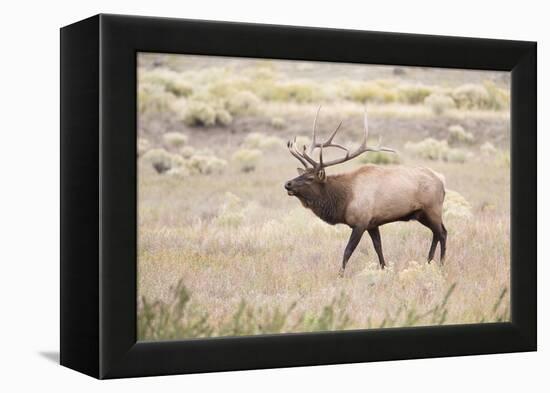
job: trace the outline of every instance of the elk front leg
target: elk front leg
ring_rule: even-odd
[[[357,228],[353,228],[350,238],[344,252],[343,260],[341,269],[339,275],[343,278],[345,268],[348,261],[361,239],[364,232],[364,229]]]

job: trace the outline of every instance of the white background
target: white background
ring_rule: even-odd
[[[62,391],[130,391],[162,391],[166,389],[188,392],[228,391],[255,392],[420,391],[425,392],[506,391],[549,391],[548,313],[542,313],[549,293],[543,286],[549,252],[543,243],[549,232],[543,225],[550,219],[549,210],[543,201],[549,197],[548,183],[542,179],[550,163],[549,155],[542,154],[549,145],[548,134],[543,132],[548,116],[543,110],[548,87],[543,65],[548,65],[549,23],[544,1],[403,1],[286,1],[203,0],[179,1],[147,0],[67,2],[21,1],[3,3],[1,16],[0,99],[0,209],[0,338],[0,389],[5,392],[38,389]],[[538,40],[539,78],[539,223],[539,353],[531,353],[316,367],[133,379],[100,382],[57,365],[59,317],[59,27],[101,12],[343,28],[529,40]]]

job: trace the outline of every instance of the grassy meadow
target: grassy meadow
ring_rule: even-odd
[[[509,74],[497,72],[261,60],[154,54],[138,55],[138,338],[145,341],[203,337],[503,321],[509,319],[510,235]],[[432,232],[415,221],[389,224],[380,228],[388,268],[382,271],[367,233],[349,261],[344,278],[337,277],[351,228],[326,224],[284,191],[284,182],[295,177],[299,162],[286,150],[286,141],[296,136],[299,144],[309,144],[312,123],[319,104],[323,106],[318,121],[319,134],[327,135],[343,120],[336,142],[354,148],[360,141],[364,108],[368,109],[370,133],[374,145],[381,136],[385,145],[397,149],[400,154],[370,153],[326,171],[328,175],[366,164],[427,166],[445,175],[447,192],[443,218],[448,231],[446,264],[439,265],[439,248],[434,263],[426,263]]]

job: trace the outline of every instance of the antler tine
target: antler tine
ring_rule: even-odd
[[[316,135],[316,127],[318,116],[320,112],[322,106],[320,105],[317,110],[315,118],[313,124],[312,137],[311,146],[310,144],[309,154],[312,154],[315,148],[316,146],[317,148]]]
[[[290,139],[287,143],[287,147],[290,153],[301,162],[303,166],[307,169],[308,167],[307,163],[296,150],[295,145],[296,141],[296,137],[295,137],[293,142],[290,141]]]
[[[326,142],[325,141],[324,145],[331,144],[334,137],[341,127],[343,122],[341,120],[339,124],[337,127],[333,132]]]
[[[291,154],[295,157],[308,169],[308,162],[314,169],[320,169],[348,161],[368,151],[380,151],[397,153],[394,149],[381,146],[381,139],[380,137],[377,147],[367,147],[369,133],[367,112],[365,107],[364,122],[363,139],[360,145],[355,151],[351,152],[345,147],[341,145],[333,143],[334,138],[341,127],[342,123],[341,121],[337,128],[330,135],[326,142],[317,143],[316,125],[321,106],[319,106],[313,123],[312,142],[308,150],[305,144],[302,148],[302,152],[298,151],[296,144],[296,137],[293,142],[289,141],[287,145]],[[327,162],[323,162],[323,149],[327,147],[333,147],[341,149],[346,152],[346,156]],[[316,148],[319,148],[319,163],[312,157],[313,153]]]
[[[323,167],[327,167],[348,161],[368,151],[383,151],[396,153],[396,151],[392,149],[385,147],[381,147],[381,138],[379,139],[379,143],[376,148],[372,148],[367,146],[368,134],[369,134],[368,125],[368,121],[367,112],[365,108],[364,123],[364,134],[363,139],[359,147],[351,154],[348,150],[344,148],[347,152],[345,157],[326,162],[323,165]]]
[[[318,163],[311,157],[310,157],[306,151],[306,147],[304,144],[303,149],[303,153],[300,155],[305,159],[315,168],[319,167],[319,163]]]
[[[309,150],[309,154],[313,155],[313,152],[315,148],[320,148],[320,154],[322,154],[322,148],[329,147],[339,148],[340,149],[346,151],[349,155],[349,150],[345,147],[339,144],[332,143],[333,140],[335,136],[340,129],[343,123],[342,120],[337,127],[332,133],[326,142],[320,143],[316,142],[316,136],[315,134],[315,139],[312,143]],[[313,158],[309,156],[307,156],[311,159]]]
[[[391,152],[396,153],[396,150],[389,148],[381,146],[382,144],[382,138],[383,137],[379,136],[377,147],[374,148],[366,147],[365,151],[379,152],[382,151],[387,152]]]
[[[340,129],[343,122],[341,121],[338,126],[333,132],[329,138],[326,142],[321,145],[324,147],[333,147],[341,149],[347,152],[348,152],[348,149],[345,147],[339,144],[332,143],[332,141],[335,136]]]
[[[362,147],[366,148],[367,147],[368,133],[369,135],[368,124],[368,118],[366,109],[365,107],[364,114],[364,138],[362,143],[361,146]]]

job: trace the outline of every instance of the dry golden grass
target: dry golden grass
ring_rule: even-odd
[[[384,250],[390,268],[381,272],[369,238],[365,236],[351,260],[343,280],[336,277],[350,228],[325,224],[283,191],[283,182],[295,174],[295,163],[282,148],[269,151],[255,172],[243,173],[236,168],[230,168],[222,176],[193,176],[182,180],[157,174],[148,168],[140,168],[139,189],[139,294],[151,300],[169,301],[171,286],[182,280],[190,293],[192,302],[207,312],[212,326],[220,326],[232,317],[242,301],[259,309],[286,309],[296,302],[289,319],[300,318],[303,314],[321,312],[323,307],[342,294],[347,298],[343,309],[351,320],[349,329],[380,325],[392,315],[397,319],[390,324],[398,327],[406,322],[405,311],[425,312],[439,304],[449,288],[456,283],[456,287],[448,303],[445,323],[467,323],[496,320],[506,314],[507,296],[503,308],[494,313],[493,307],[509,281],[509,176],[507,168],[490,161],[475,160],[464,164],[439,162],[405,162],[409,164],[426,164],[446,175],[448,188],[460,191],[472,205],[474,218],[449,217],[445,220],[448,231],[448,255],[444,267],[435,262],[429,265],[425,261],[432,234],[417,222],[389,224],[381,228]],[[430,320],[418,320],[416,324],[430,323]],[[230,152],[219,151],[222,158]]]

